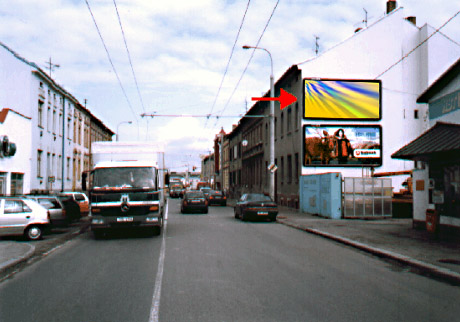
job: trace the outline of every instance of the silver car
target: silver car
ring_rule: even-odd
[[[50,225],[50,214],[45,208],[36,202],[27,198],[19,197],[0,197],[0,236],[13,235],[23,235],[30,240],[37,240],[42,238],[44,230]]]

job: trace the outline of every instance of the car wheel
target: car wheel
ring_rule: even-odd
[[[243,210],[240,215],[241,220],[243,221],[247,221],[247,217],[245,215]]]
[[[234,210],[234,218],[237,219],[239,218],[236,208]]]
[[[29,240],[37,240],[41,239],[43,234],[43,228],[37,225],[33,225],[33,226],[28,227],[25,232],[25,237]]]
[[[205,215],[206,214],[208,213],[208,209],[207,207],[204,211]]]

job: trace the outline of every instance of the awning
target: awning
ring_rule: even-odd
[[[414,140],[406,145],[396,152],[392,154],[391,158],[424,161],[430,161],[434,160],[439,161],[443,160],[448,161],[452,158],[460,158],[460,124],[454,124],[442,122],[437,122],[434,126]]]

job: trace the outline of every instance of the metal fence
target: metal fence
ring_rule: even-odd
[[[367,218],[388,217],[392,217],[392,182],[391,178],[380,178],[368,177],[354,178],[350,177],[348,178],[344,178],[344,187],[343,191],[344,205],[344,218]]]

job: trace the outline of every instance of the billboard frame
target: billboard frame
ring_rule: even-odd
[[[350,79],[328,78],[323,78],[308,77],[303,78],[302,85],[303,83],[302,94],[303,115],[302,116],[303,120],[309,120],[332,121],[338,121],[342,122],[353,121],[380,121],[382,118],[382,81],[378,79]],[[379,98],[378,117],[364,118],[338,118],[316,117],[306,117],[306,105],[305,101],[306,97],[306,92],[305,88],[307,79],[308,80],[321,82],[324,81],[338,81],[354,83],[358,82],[365,83],[379,83]]]
[[[303,124],[302,129],[302,168],[313,168],[317,167],[330,168],[364,168],[362,167],[371,168],[375,168],[383,166],[383,137],[382,126],[379,124],[336,124],[338,123],[330,124],[324,123],[322,124]],[[306,143],[305,145],[306,135],[305,130],[307,127],[322,128],[336,127],[345,128],[377,128],[379,131],[379,144],[380,156],[374,159],[378,160],[378,162],[373,164],[347,164],[343,163],[333,164],[306,164]]]

